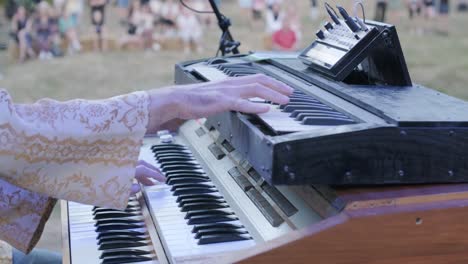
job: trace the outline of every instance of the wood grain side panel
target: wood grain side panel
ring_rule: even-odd
[[[266,251],[260,251],[255,255],[251,251],[249,257],[238,259],[240,263],[306,263],[310,262],[319,263],[349,264],[354,263],[364,264],[369,263],[412,263],[408,260],[420,261],[425,260],[424,264],[447,263],[465,263],[468,253],[468,209],[467,205],[441,208],[436,207],[425,211],[404,211],[392,214],[369,215],[365,214],[351,216],[349,220],[340,224],[331,226],[327,229],[316,232],[317,224],[301,231],[302,237]],[[289,234],[280,239],[288,241]]]

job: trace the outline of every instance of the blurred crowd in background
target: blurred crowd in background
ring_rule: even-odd
[[[18,61],[23,62],[29,59],[47,59],[82,52],[86,41],[90,43],[92,50],[103,51],[109,49],[108,16],[117,16],[120,33],[113,45],[121,49],[131,48],[142,49],[149,51],[159,51],[163,45],[178,45],[186,53],[203,51],[203,36],[207,29],[217,26],[214,15],[203,13],[211,10],[208,0],[186,0],[182,3],[177,0],[14,0],[8,0],[5,11],[9,24],[11,42],[18,51]],[[265,35],[264,40],[266,49],[279,50],[296,50],[302,36],[302,20],[298,13],[297,1],[275,0],[238,0],[239,8],[249,20],[249,25],[253,28],[264,28]],[[372,19],[383,21],[405,15],[414,20],[438,20],[436,32],[448,35],[448,23],[447,18],[453,9],[450,5],[456,5],[456,10],[467,11],[467,0],[376,0]],[[310,0],[310,19],[314,20],[321,19],[319,12],[322,8],[317,0]],[[426,23],[415,23],[415,33],[423,33],[434,28],[425,28],[424,25],[433,25]],[[185,7],[183,3],[195,10],[205,11],[201,13],[194,12]],[[353,1],[349,1],[348,10],[354,10]],[[89,33],[85,33],[84,27],[90,28]],[[109,9],[108,5],[113,5],[117,8]]]
[[[117,7],[117,14],[108,14],[109,0],[90,0],[86,3],[82,0],[53,0],[52,5],[47,1],[38,1],[29,6],[17,4],[12,0],[6,12],[11,25],[10,36],[18,46],[19,52],[19,62],[34,58],[49,59],[54,57],[77,53],[82,50],[82,43],[79,29],[84,20],[89,19],[89,25],[92,29],[91,37],[94,50],[101,51],[108,49],[108,30],[106,18],[110,15],[119,17],[119,22],[122,33],[116,44],[120,48],[132,46],[148,50],[160,50],[159,42],[166,38],[176,38],[182,40],[184,52],[189,52],[192,46],[197,52],[202,49],[201,42],[203,27],[212,24],[212,16],[197,14],[183,7],[178,1],[170,0],[163,1],[159,0],[118,0],[114,3]],[[186,4],[195,9],[209,11],[208,2],[203,0],[185,0]],[[89,18],[84,13],[85,9],[90,11]]]

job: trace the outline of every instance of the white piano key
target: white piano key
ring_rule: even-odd
[[[176,201],[177,197],[173,196],[169,186],[161,185],[145,188],[145,190],[150,201],[151,208],[155,218],[159,225],[161,232],[161,237],[164,241],[167,247],[169,255],[174,259],[181,257],[186,257],[195,256],[225,252],[247,248],[255,245],[254,240],[239,241],[231,242],[219,243],[204,245],[198,245],[198,239],[194,239],[195,233],[192,233],[193,225],[188,225],[188,220],[184,219],[187,212],[181,212],[179,207]],[[238,220],[230,223],[241,224]],[[219,192],[214,194],[222,195]]]

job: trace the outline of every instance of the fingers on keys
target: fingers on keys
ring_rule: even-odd
[[[143,161],[139,161],[139,165],[137,165],[135,178],[141,183],[146,186],[150,186],[155,184],[153,180],[155,180],[159,182],[165,182],[166,178],[165,177],[160,170],[148,163]]]

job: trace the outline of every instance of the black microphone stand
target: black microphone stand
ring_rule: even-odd
[[[222,14],[220,12],[217,5],[214,0],[209,0],[211,7],[217,18],[219,27],[222,31],[222,35],[220,41],[219,47],[219,51],[221,51],[222,56],[224,56],[231,53],[234,54],[239,54],[239,52],[238,47],[242,44],[239,42],[234,40],[229,30],[229,28],[231,25],[230,19],[225,16]]]

